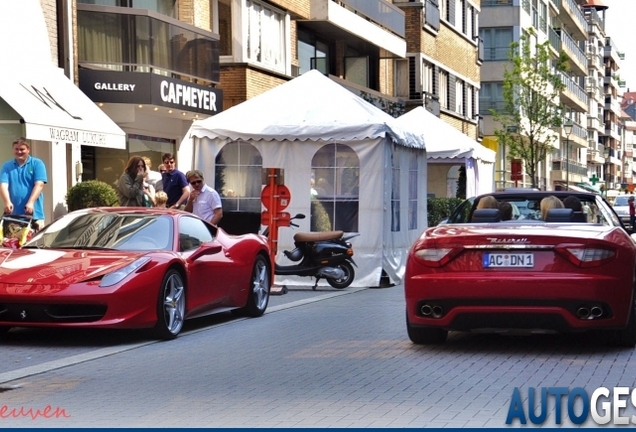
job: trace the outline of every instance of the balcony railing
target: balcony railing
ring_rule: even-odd
[[[405,13],[398,7],[386,0],[377,0],[373,1],[365,0],[333,0],[363,15],[401,37],[405,37]]]
[[[587,164],[585,165],[581,164],[581,163],[565,159],[566,158],[557,158],[552,160],[552,171],[569,171],[570,174],[575,174],[583,176],[587,176]]]
[[[569,10],[572,12],[573,19],[578,22],[581,28],[587,29],[586,21],[585,17],[579,7],[575,0],[563,0],[563,3],[568,5]]]
[[[507,6],[511,6],[512,4],[512,0],[482,0],[481,5],[481,7],[490,7]]]
[[[561,30],[560,33],[562,44],[562,46],[567,47],[568,51],[572,53],[580,63],[582,65],[587,65],[587,61],[584,52],[580,49],[578,45],[565,31]]]
[[[567,90],[568,90],[572,93],[586,105],[588,104],[588,97],[583,88],[582,88],[568,77],[563,74],[560,74],[561,80],[565,85]]]

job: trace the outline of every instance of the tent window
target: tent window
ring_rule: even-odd
[[[359,196],[359,158],[353,149],[343,144],[327,144],[317,151],[312,160],[312,179],[313,186],[310,192],[312,197],[311,214],[311,231],[317,231],[342,230],[346,232],[358,232]]]
[[[393,152],[391,156],[392,166],[392,177],[391,200],[391,231],[395,232],[399,232],[401,228],[400,219],[400,209],[401,205],[400,194],[400,166],[399,161]]]
[[[215,170],[215,188],[220,194],[222,199],[224,212],[252,212],[261,213],[261,203],[260,198],[262,186],[261,181],[262,157],[258,150],[252,145],[241,141],[226,144],[216,157]]]
[[[411,154],[409,158],[409,171],[408,194],[408,230],[414,230],[418,229],[417,223],[418,219],[418,154],[414,151],[410,151]]]

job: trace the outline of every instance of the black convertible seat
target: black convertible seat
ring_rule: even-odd
[[[545,221],[548,222],[572,222],[573,218],[573,210],[569,208],[555,208],[553,209],[549,209],[547,213]]]
[[[473,213],[471,220],[471,222],[478,223],[498,222],[501,221],[500,213],[498,209],[476,209]]]

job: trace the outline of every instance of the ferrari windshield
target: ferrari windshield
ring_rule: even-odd
[[[168,216],[162,215],[125,213],[121,214],[106,212],[102,213],[94,212],[73,212],[62,217],[51,224],[37,234],[23,247],[84,249],[106,249],[139,251],[162,250],[173,250],[173,220]]]

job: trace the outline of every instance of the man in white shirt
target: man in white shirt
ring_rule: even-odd
[[[187,180],[191,188],[190,194],[184,210],[194,214],[216,226],[223,216],[222,205],[219,194],[212,188],[205,184],[203,174],[198,170],[191,170],[186,175]]]

